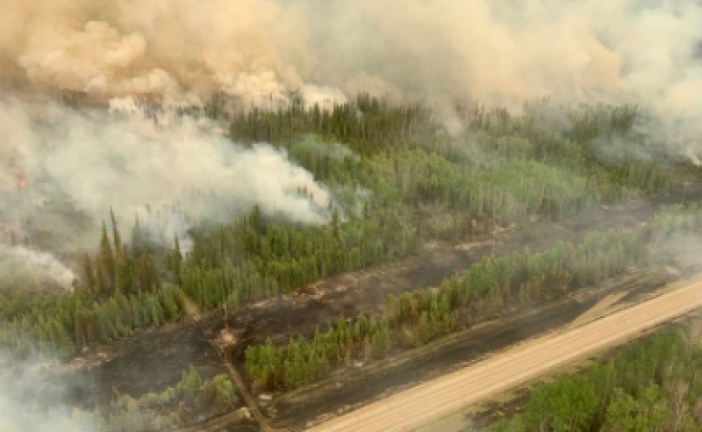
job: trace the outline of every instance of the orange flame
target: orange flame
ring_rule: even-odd
[[[22,171],[19,167],[16,172],[17,182],[18,188],[21,189],[25,189],[28,185],[28,183],[22,172]]]

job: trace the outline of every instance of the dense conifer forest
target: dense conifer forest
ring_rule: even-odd
[[[228,139],[249,146],[268,141],[313,175],[333,195],[322,225],[292,223],[281,216],[262,212],[259,207],[234,216],[224,225],[204,224],[188,230],[189,249],[175,236],[167,247],[153,239],[136,218],[132,227],[120,226],[109,211],[93,250],[70,258],[79,274],[71,292],[0,290],[0,348],[18,358],[28,358],[38,353],[68,357],[164,324],[180,321],[195,311],[205,314],[225,308],[235,315],[238,308],[276,295],[293,292],[328,277],[416,256],[429,241],[450,244],[490,240],[499,229],[528,230],[531,225],[575,218],[592,208],[677,193],[699,178],[699,170],[689,163],[656,151],[655,141],[638,127],[647,118],[634,106],[555,107],[545,101],[525,106],[520,115],[476,105],[456,108],[466,128],[448,133],[440,117],[422,105],[396,105],[361,93],[354,101],[326,110],[295,105],[276,111],[252,110],[232,117],[215,97],[204,109],[182,109],[180,116],[206,117],[228,126]],[[358,362],[368,363],[426,344],[442,336],[564,296],[632,271],[666,265],[678,266],[675,240],[700,232],[702,208],[683,199],[681,205],[670,206],[644,226],[590,233],[583,242],[562,241],[538,251],[526,249],[485,257],[435,287],[386,296],[381,312],[333,317],[310,334],[301,334],[282,344],[249,345],[245,350],[245,375],[254,393],[289,391],[320,380],[335,369]],[[680,332],[663,332],[576,376],[563,378],[534,390],[522,415],[496,426],[494,430],[660,430],[669,423],[698,425],[698,390],[694,375],[695,346]],[[95,414],[111,430],[130,430],[130,420],[138,410],[141,423],[158,428],[185,424],[185,417],[223,412],[239,404],[232,383],[223,375],[205,381],[191,368],[176,387],[137,398],[117,394],[111,406]],[[601,145],[604,140],[628,143],[625,148],[645,157],[614,153]],[[290,191],[305,197],[308,190]]]
[[[386,296],[382,316],[360,316],[352,320],[341,318],[327,329],[317,332],[309,338],[291,339],[287,346],[275,347],[271,343],[247,349],[246,358],[247,371],[254,385],[262,389],[292,389],[309,383],[326,375],[332,367],[352,363],[359,360],[366,362],[384,357],[391,349],[402,350],[418,347],[440,336],[466,328],[491,318],[517,312],[532,305],[558,299],[580,288],[596,285],[633,269],[666,264],[677,265],[677,256],[671,249],[679,250],[674,241],[697,232],[702,226],[702,209],[696,206],[692,208],[672,207],[657,215],[650,225],[632,232],[605,231],[592,233],[580,244],[560,243],[543,252],[521,251],[498,257],[489,257],[473,265],[463,274],[446,279],[438,287]]]
[[[701,297],[696,297],[702,251],[702,0],[561,1],[233,0],[3,0],[0,30],[0,432],[359,430],[365,432],[432,427],[427,421],[461,422],[448,412],[470,402],[498,406],[503,415],[477,412],[481,427],[496,431],[702,431]],[[575,373],[555,371],[577,355],[597,355]],[[521,390],[510,402],[485,399],[499,388]],[[561,334],[572,342],[555,347]]]
[[[34,350],[69,354],[87,346],[128,336],[145,328],[182,319],[186,312],[186,294],[205,312],[226,305],[231,308],[296,289],[330,275],[363,268],[416,254],[422,243],[432,239],[456,242],[489,237],[496,227],[568,218],[592,206],[679,189],[698,175],[693,166],[658,153],[642,159],[608,157],[597,143],[604,137],[622,139],[643,152],[653,152],[649,137],[640,133],[636,125],[643,118],[636,107],[585,106],[563,109],[542,102],[526,106],[519,116],[477,105],[461,109],[469,127],[450,135],[431,111],[418,105],[403,107],[361,93],[354,101],[329,110],[305,109],[295,105],[278,111],[252,111],[229,118],[215,97],[203,110],[184,110],[182,115],[207,116],[229,124],[229,136],[236,142],[268,141],[281,148],[331,190],[335,199],[329,209],[329,223],[321,226],[300,225],[254,211],[234,217],[228,225],[194,227],[192,251],[182,251],[177,237],[167,249],[152,242],[136,220],[130,231],[118,226],[113,217],[108,217],[94,251],[79,258],[81,274],[72,293],[40,296],[20,290],[2,291],[0,345],[23,356]],[[426,297],[411,315],[405,311],[409,297],[418,298],[429,294],[412,293],[388,300],[388,320],[378,320],[372,331],[402,327],[423,327],[404,333],[401,344],[410,345],[457,326],[466,307],[481,316],[502,305],[552,295],[553,280],[536,281],[526,269],[552,262],[576,261],[589,253],[604,262],[611,262],[614,246],[617,261],[608,266],[579,271],[576,264],[564,275],[549,275],[573,286],[595,282],[642,258],[639,248],[615,233],[603,233],[589,241],[608,243],[600,252],[588,251],[587,246],[561,245],[544,255],[525,252],[486,261],[468,274],[503,272],[497,278],[534,279],[518,294],[522,281],[511,287],[500,279],[490,287],[466,289],[464,280],[452,279],[443,284],[439,294]],[[489,298],[466,305],[477,295]],[[552,121],[555,111],[563,118],[561,123]]]

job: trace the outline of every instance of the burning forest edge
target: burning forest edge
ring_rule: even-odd
[[[637,113],[633,108],[585,108],[571,111],[573,126],[567,130],[544,130],[527,115],[511,116],[502,111],[474,111],[470,135],[448,136],[424,108],[397,106],[361,94],[353,104],[338,106],[331,111],[295,107],[274,113],[256,111],[233,118],[229,127],[231,138],[245,143],[266,140],[304,169],[334,197],[327,224],[288,223],[281,214],[265,212],[258,206],[221,227],[208,223],[186,229],[188,246],[184,249],[177,233],[166,247],[163,232],[156,238],[138,217],[125,241],[114,211],[108,224],[103,223],[96,253],[63,252],[66,261],[75,268],[68,292],[38,297],[29,290],[4,290],[3,348],[23,358],[37,353],[66,356],[187,317],[188,300],[204,312],[224,307],[233,313],[246,304],[299,289],[325,277],[393,261],[419,253],[427,241],[454,242],[490,240],[503,226],[518,231],[540,222],[566,221],[591,209],[641,197],[674,194],[685,200],[684,190],[697,183],[697,167],[675,159],[612,161],[599,159],[597,139],[603,134],[622,135],[631,134]],[[659,215],[657,228],[648,228],[630,249],[640,254],[655,236],[687,237],[697,222],[679,222],[696,215],[693,208],[678,216]],[[406,338],[431,337],[434,333],[403,325],[404,331],[392,336],[385,330],[384,342],[360,334],[358,341],[368,345],[366,359],[383,356],[390,346],[416,346]],[[254,387],[275,386],[276,366],[272,365],[264,381],[247,365]],[[623,241],[634,241],[636,235],[611,233],[617,246],[591,247],[592,254],[619,249]],[[389,328],[390,319],[376,320],[371,309],[370,326],[351,323],[362,334],[378,326]],[[309,377],[296,381],[280,381],[287,387],[309,383]],[[247,364],[253,365],[253,345],[247,351]],[[22,175],[23,185],[18,194],[32,187]],[[501,267],[500,257],[483,265]],[[312,357],[328,365],[328,354]],[[7,247],[31,251],[32,244]],[[644,262],[623,263],[620,271]],[[680,233],[671,230],[674,222],[682,224]],[[432,313],[419,320],[425,328]],[[592,268],[578,277],[593,277]],[[611,251],[601,262],[611,262]],[[291,344],[281,352],[291,354]],[[458,323],[458,314],[447,323]],[[567,286],[557,281],[546,285]],[[473,310],[471,321],[479,319]]]
[[[58,0],[43,4],[9,0],[0,19],[0,341],[0,429],[96,431],[266,429],[269,423],[297,428],[358,395],[377,396],[353,386],[345,399],[328,390],[355,370],[387,375],[389,384],[408,367],[422,364],[420,352],[486,325],[500,326],[582,295],[592,299],[599,288],[629,275],[644,274],[643,287],[699,270],[702,184],[699,93],[702,89],[698,28],[702,20],[702,6],[689,0],[560,3],[547,0],[493,4],[484,0],[412,2],[399,9],[390,0],[361,0],[349,6],[315,0],[154,1],[145,6],[134,1]],[[600,409],[570,421],[582,429],[609,430],[622,412],[659,413],[661,430],[699,427],[702,418],[691,404],[686,414],[658,407],[664,399],[698,398],[694,379],[683,389],[682,370],[657,374],[656,386],[622,381],[608,394],[585,393],[588,401],[600,400]],[[561,427],[542,410],[565,388],[590,386],[579,375],[535,390],[523,414],[494,427],[530,430],[537,424]],[[674,365],[682,342],[666,332],[660,342],[643,342],[646,351],[667,344]],[[588,372],[585,380],[598,381],[600,372]],[[295,414],[292,400],[307,410]]]

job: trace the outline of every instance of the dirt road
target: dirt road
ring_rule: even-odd
[[[548,371],[601,349],[634,337],[643,331],[702,306],[702,281],[697,280],[653,299],[579,327],[557,334],[548,335],[515,347],[477,364],[386,398],[311,429],[313,431],[408,431],[500,392],[534,378]]]

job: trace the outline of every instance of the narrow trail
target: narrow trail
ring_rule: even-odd
[[[253,397],[249,391],[243,379],[236,369],[228,360],[229,356],[227,350],[217,343],[216,335],[208,328],[202,318],[202,314],[200,308],[192,298],[185,294],[185,306],[188,317],[198,323],[205,337],[218,354],[227,370],[229,378],[233,383],[244,400],[247,407],[259,425],[260,431],[275,431],[275,429],[269,426],[267,421],[258,408]]]
[[[496,355],[481,362],[456,372],[422,384],[356,410],[311,429],[311,431],[359,431],[370,432],[411,431],[438,418],[445,416],[500,392],[528,381],[577,359],[636,337],[645,331],[702,307],[702,280],[689,281],[675,290],[586,324],[580,327],[544,336]]]

